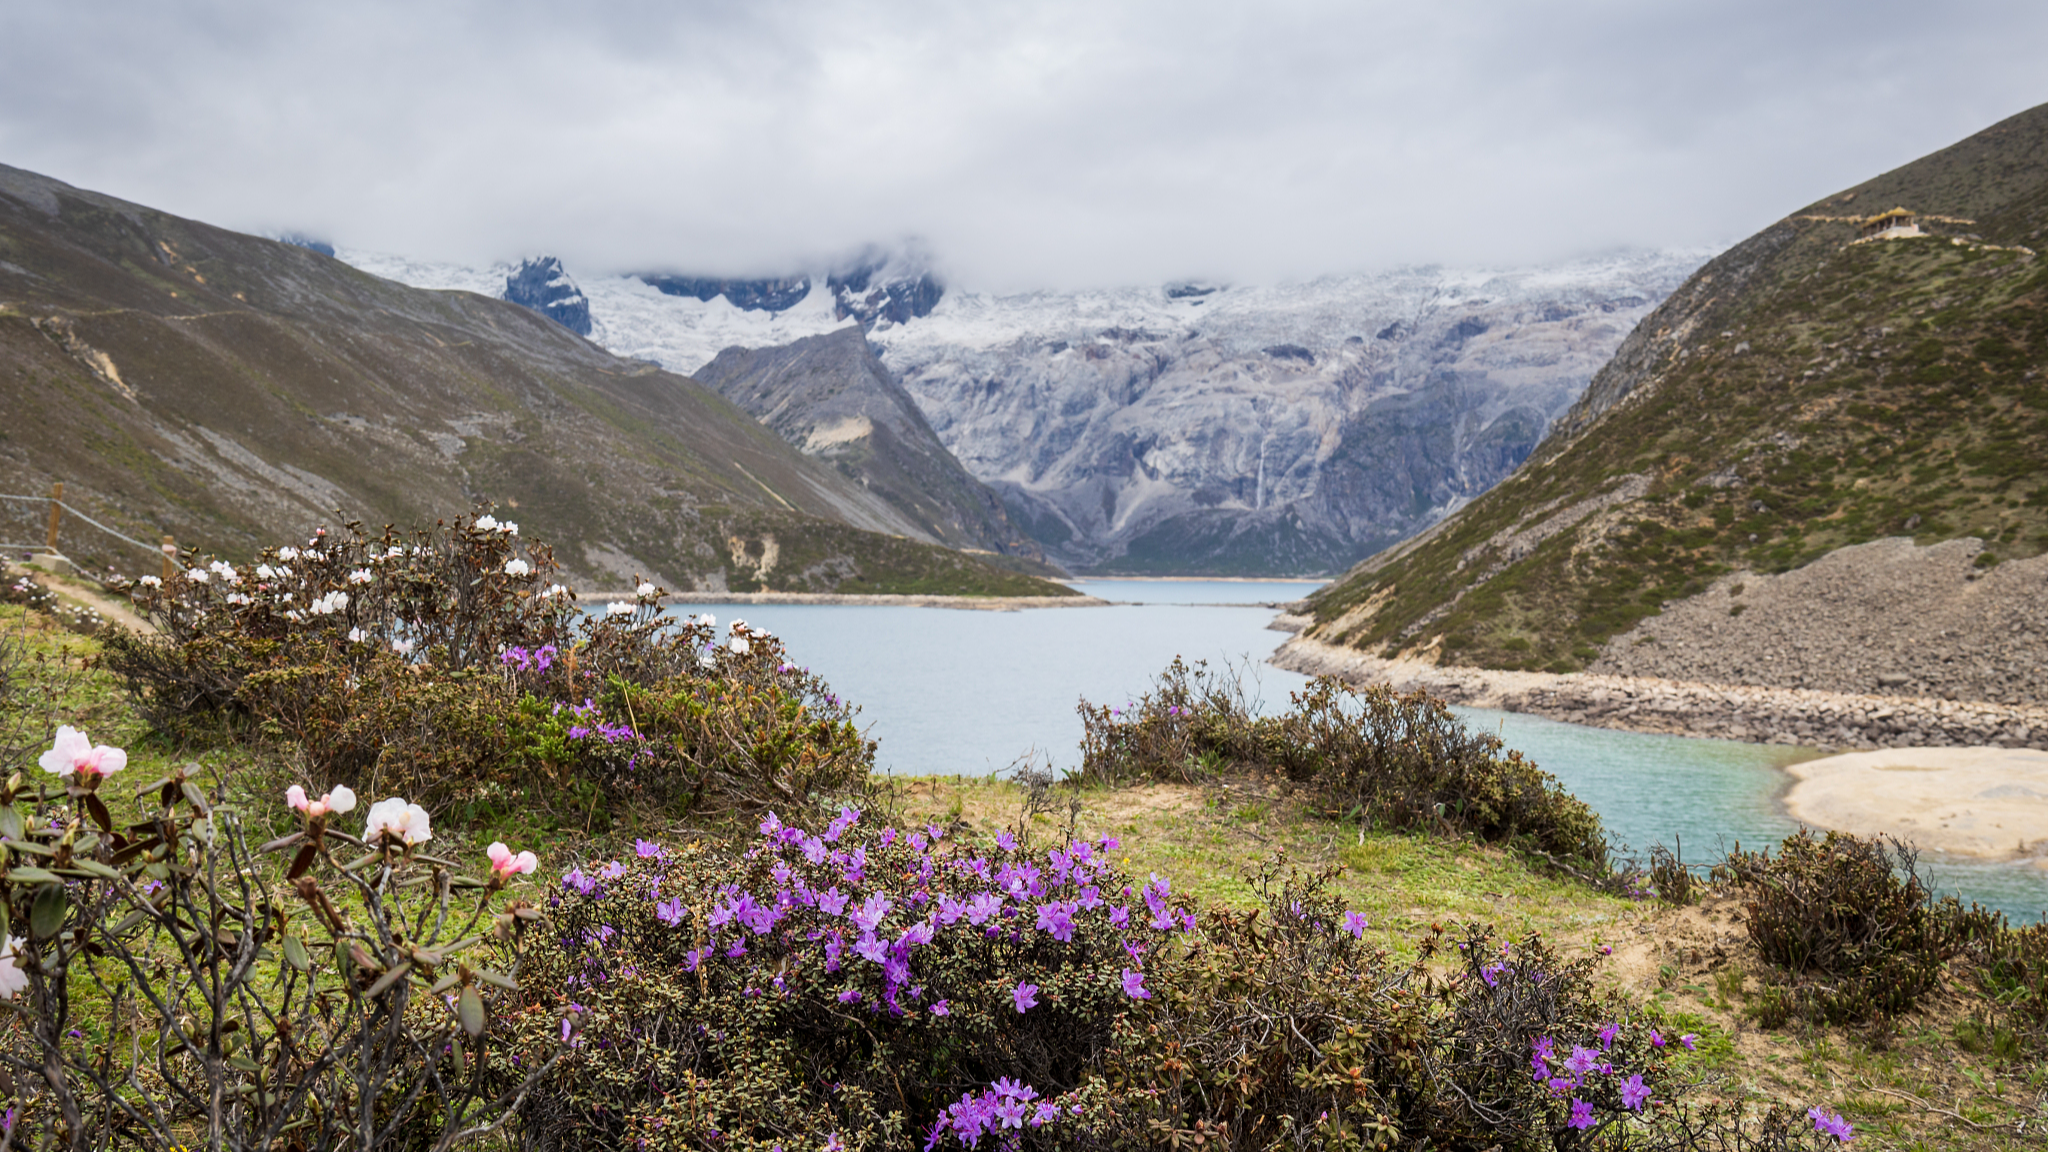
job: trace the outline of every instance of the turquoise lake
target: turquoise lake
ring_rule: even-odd
[[[836,693],[860,705],[859,721],[878,742],[878,768],[899,775],[999,773],[1027,757],[1060,770],[1078,765],[1079,701],[1120,706],[1140,696],[1174,656],[1238,670],[1252,696],[1267,711],[1281,711],[1307,678],[1262,663],[1287,635],[1267,628],[1275,613],[1262,605],[1299,599],[1318,585],[1302,581],[1075,581],[1075,588],[1113,602],[1112,607],[997,611],[827,605],[678,605],[673,613],[711,613],[723,628],[737,618],[782,637],[792,661],[825,675]],[[1746,849],[1772,845],[1796,829],[1777,799],[1791,781],[1781,768],[1815,751],[1589,728],[1513,713],[1457,708],[1470,725],[1497,733],[1597,809],[1614,841],[1643,854],[1655,843],[1681,843],[1687,862],[1709,863],[1740,842]],[[2048,873],[2008,866],[1930,864],[1925,869],[1940,890],[1983,902],[2028,922],[2048,910]]]

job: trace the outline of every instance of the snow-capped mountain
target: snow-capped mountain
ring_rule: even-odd
[[[1067,566],[1109,572],[1299,573],[1336,570],[1432,523],[1511,472],[1584,388],[1629,330],[1710,254],[1704,251],[1630,253],[1535,269],[1469,270],[1421,268],[1269,286],[1192,282],[1113,289],[999,295],[944,289],[921,254],[872,250],[840,269],[771,280],[581,275],[595,340],[614,352],[692,373],[726,347],[770,348],[857,322],[948,448],[974,476],[1000,491],[1014,519]],[[503,297],[510,267],[476,270],[427,265],[341,248],[339,257],[365,270],[421,287],[463,288]]]

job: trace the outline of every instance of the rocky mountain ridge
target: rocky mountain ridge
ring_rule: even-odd
[[[1001,493],[1009,515],[1061,564],[1097,572],[1267,575],[1330,572],[1415,531],[1487,489],[1526,455],[1632,327],[1707,254],[1632,253],[1545,269],[1493,271],[1417,269],[1269,287],[1190,282],[1116,290],[988,295],[941,287],[923,256],[872,256],[849,273],[753,280],[673,277],[664,290],[644,276],[579,278],[591,302],[594,338],[616,352],[692,372],[727,347],[772,348],[856,322],[946,446],[974,476]],[[501,273],[415,262],[342,248],[342,257],[372,272],[422,286],[490,291]]]
[[[185,545],[241,558],[343,515],[404,525],[430,523],[488,499],[555,550],[571,575],[586,583],[615,588],[639,575],[676,588],[1064,594],[1066,590],[940,547],[891,504],[834,469],[804,457],[751,417],[688,378],[614,356],[539,313],[476,293],[423,291],[375,277],[308,248],[216,228],[0,165],[0,402],[10,418],[0,433],[0,474],[9,493],[40,492],[62,479],[67,502],[133,537],[172,533]],[[154,569],[152,555],[81,553],[79,558]],[[546,265],[528,269],[550,293],[573,287]]]

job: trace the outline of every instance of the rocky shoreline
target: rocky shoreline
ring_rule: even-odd
[[[1357,684],[1383,683],[1403,691],[1421,689],[1454,703],[1527,713],[1594,727],[1811,747],[1826,751],[1916,747],[2004,747],[2048,750],[2048,707],[1704,682],[1612,674],[1521,672],[1438,666],[1415,660],[1386,660],[1358,651],[1298,636],[1282,646],[1270,660],[1279,667],[1311,675],[1332,675]]]

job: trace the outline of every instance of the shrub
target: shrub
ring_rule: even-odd
[[[496,848],[489,880],[458,876],[453,863],[417,851],[430,836],[425,812],[394,799],[372,808],[365,840],[340,832],[337,817],[353,806],[353,796],[291,797],[308,817],[304,829],[253,851],[244,838],[242,817],[182,771],[140,789],[141,820],[117,828],[100,793],[126,757],[66,726],[40,761],[62,779],[56,790],[25,779],[20,761],[0,791],[0,829],[9,866],[0,884],[0,1010],[14,1021],[0,1036],[8,1145],[154,1151],[186,1144],[225,1149],[447,1149],[496,1130],[526,1087],[553,1066],[554,1050],[529,1046],[526,1075],[488,1083],[478,1062],[493,1015],[515,987],[535,907],[497,898],[506,881],[533,863]]]
[[[1123,1015],[1152,995],[1145,983],[1193,920],[1161,880],[1133,887],[1112,859],[1116,841],[1070,841],[1041,854],[1005,834],[994,844],[966,845],[937,827],[898,832],[848,809],[816,835],[766,818],[760,839],[740,852],[699,844],[674,852],[643,842],[631,858],[568,873],[552,908],[556,944],[525,988],[532,1015],[519,1033],[523,1043],[541,1040],[561,999],[581,1022],[575,1049],[523,1105],[529,1146],[681,1147],[910,1147],[1008,1126],[1030,1147],[1060,1147],[1105,1121],[1089,1078]],[[493,1067],[508,1079],[520,1070],[502,1059]]]
[[[1083,762],[1078,778],[1088,782],[1116,783],[1136,779],[1191,780],[1206,766],[1275,770],[1310,787],[1324,811],[1396,827],[1429,828],[1527,847],[1563,864],[1606,874],[1607,846],[1598,815],[1516,751],[1503,752],[1499,738],[1465,728],[1444,702],[1419,692],[1402,696],[1383,686],[1357,688],[1322,676],[1291,697],[1291,710],[1277,717],[1254,717],[1233,680],[1222,684],[1199,664],[1190,669],[1177,659],[1143,698],[1124,710],[1083,704]]]
[[[633,803],[702,814],[802,803],[866,780],[873,752],[851,723],[852,712],[818,678],[787,664],[776,638],[735,621],[722,640],[711,617],[672,621],[658,605],[661,589],[643,583],[634,599],[583,617],[559,583],[550,551],[520,541],[515,526],[483,514],[403,538],[389,530],[372,540],[354,523],[337,535],[316,534],[308,548],[271,548],[247,571],[217,561],[134,587],[137,605],[159,629],[154,636],[110,636],[105,657],[151,723],[178,733],[238,723],[284,737],[314,787],[352,786],[378,795],[400,789],[433,810],[479,821],[517,812],[544,827],[584,827]]]
[[[1777,970],[1776,988],[1765,988],[1757,1009],[1766,1027],[1775,1027],[1796,1016],[1824,1023],[1853,1023],[1909,1010],[1938,983],[1943,966],[1964,940],[1964,914],[1952,899],[1936,904],[1916,871],[1916,852],[1902,842],[1830,831],[1820,838],[1805,828],[1783,841],[1777,854],[1736,852],[1725,865],[1741,888],[1746,933],[1762,959]]]

